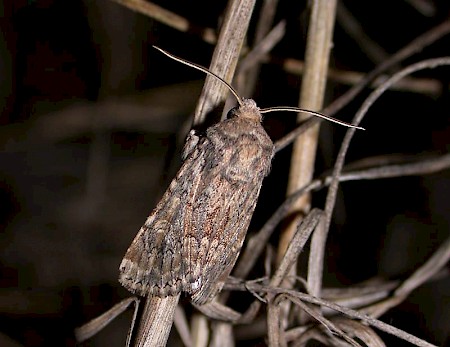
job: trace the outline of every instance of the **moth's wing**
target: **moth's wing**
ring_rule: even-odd
[[[220,210],[210,211],[206,220],[211,220],[215,222],[210,224],[211,229],[205,232],[211,232],[211,236],[206,256],[200,263],[200,274],[198,277],[201,284],[198,291],[194,292],[191,299],[195,304],[202,305],[209,301],[219,293],[234,266],[239,254],[255,208],[261,185],[261,183],[254,185],[242,185],[240,189],[236,189],[236,185],[230,186],[225,188],[231,193],[222,195],[216,196],[218,206],[222,206]],[[222,187],[224,187],[224,182],[222,182]]]
[[[204,143],[192,150],[189,156],[183,164],[158,204],[147,219],[128,249],[121,263],[119,280],[122,285],[132,292],[144,296],[150,293],[157,296],[164,297],[168,295],[174,295],[182,290],[189,290],[185,288],[186,280],[187,259],[182,258],[183,236],[185,225],[185,206],[192,206],[201,178],[201,173],[205,164],[203,147]]]
[[[214,154],[214,158],[206,157],[208,164],[203,172],[202,178],[195,203],[192,209],[191,226],[186,229],[185,241],[187,245],[184,250],[190,252],[186,255],[189,260],[189,268],[188,273],[196,280],[191,287],[192,301],[196,304],[203,304],[211,300],[222,287],[236,260],[240,250],[254,210],[263,179],[269,170],[273,146],[271,142],[266,147],[249,136],[244,136],[239,139],[206,152]]]

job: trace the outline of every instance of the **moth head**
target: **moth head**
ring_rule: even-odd
[[[237,117],[246,119],[251,120],[257,122],[262,122],[262,116],[259,108],[256,103],[253,99],[241,99],[242,103],[240,105],[233,108],[228,112],[227,118],[229,119]]]

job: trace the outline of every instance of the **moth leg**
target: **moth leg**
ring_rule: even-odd
[[[199,141],[199,136],[197,135],[195,130],[191,130],[188,135],[185,142],[181,155],[182,161],[185,161],[192,152],[197,145]]]

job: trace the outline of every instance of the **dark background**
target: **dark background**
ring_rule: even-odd
[[[161,5],[193,22],[192,32],[182,33],[106,0],[85,1],[65,0],[8,0],[0,3],[0,242],[0,346],[74,346],[73,328],[97,316],[129,294],[117,281],[119,263],[128,245],[179,167],[179,150],[191,122],[190,118],[202,86],[203,74],[166,58],[150,47],[155,44],[186,59],[208,66],[214,47],[202,41],[198,34],[203,27],[218,28],[226,1],[160,1]],[[403,278],[423,263],[448,236],[450,220],[449,205],[449,171],[426,176],[344,183],[340,192],[328,245],[325,284],[329,286],[346,286],[378,276]],[[440,68],[415,75],[439,82],[442,90],[428,92],[394,91],[386,93],[373,107],[362,124],[368,131],[357,133],[348,154],[349,161],[375,155],[392,154],[447,153],[450,145],[449,108],[449,68]],[[361,24],[364,30],[389,56],[419,35],[448,18],[450,4],[446,1],[424,1],[433,11],[421,14],[407,1],[343,1],[345,6]],[[287,25],[286,35],[273,51],[273,63],[263,65],[254,97],[261,107],[297,104],[301,77],[286,73],[278,62],[286,58],[303,59],[308,14],[305,2],[281,1],[274,22],[285,18]],[[449,343],[450,281],[442,277],[416,290],[409,299],[383,317],[384,321],[441,346]],[[270,177],[265,181],[250,232],[255,231],[284,199],[288,172],[290,147],[277,154]],[[337,18],[331,66],[344,71],[368,72],[377,65],[345,31]],[[332,167],[345,129],[335,125],[323,124],[316,166],[317,175]],[[93,346],[123,346],[131,315],[128,311],[87,344]],[[282,113],[265,116],[265,127],[275,141],[294,127],[294,114]],[[427,58],[449,55],[450,39],[444,38],[408,60],[405,65]],[[367,90],[336,116],[348,121],[371,90]],[[349,85],[329,81],[326,104],[347,90]],[[313,205],[322,208],[325,191],[313,195]],[[404,346],[408,344],[382,335],[388,345]],[[264,344],[262,337],[240,345]],[[249,44],[255,27],[252,22],[249,35]]]

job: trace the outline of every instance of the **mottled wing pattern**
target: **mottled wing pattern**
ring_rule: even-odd
[[[260,123],[260,119],[243,119],[246,117],[234,117],[207,129],[206,137],[200,140],[191,132],[183,156],[186,160],[155,209],[148,218],[129,248],[120,266],[120,282],[129,290],[141,295],[151,294],[163,297],[185,291],[191,294],[193,302],[200,305],[208,302],[220,291],[238,256],[254,210],[263,179],[268,174],[274,152],[273,144]]]
[[[200,289],[192,294],[192,301],[196,304],[201,305],[211,300],[222,288],[236,261],[240,252],[255,206],[255,202],[259,194],[260,186],[258,187],[248,187],[250,190],[239,190],[234,192],[227,202],[223,204],[223,209],[216,216],[212,210],[208,218],[215,221],[211,224],[218,227],[213,238],[209,242],[209,248],[205,257],[198,264],[202,270],[199,277],[201,284]],[[233,218],[227,218],[226,214]],[[239,211],[234,210],[241,208]]]
[[[191,221],[191,228],[186,229],[184,250],[190,266],[188,273],[198,282],[190,281],[196,285],[191,288],[192,301],[200,305],[209,301],[220,291],[238,256],[255,207],[263,179],[269,171],[273,152],[273,145],[261,125],[237,118],[224,122],[208,131],[209,142],[205,158],[207,163],[202,174],[202,179],[198,187],[198,193],[192,209],[186,217]],[[235,138],[230,138],[230,134],[235,134]],[[241,129],[240,133],[235,131]]]
[[[119,280],[124,287],[137,294],[144,296],[150,293],[162,297],[169,295],[174,295],[182,290],[189,291],[190,287],[186,283],[186,269],[189,267],[187,263],[188,259],[182,257],[183,238],[184,230],[188,227],[185,223],[185,209],[193,205],[197,189],[201,181],[201,177],[198,173],[203,171],[205,163],[205,152],[203,148],[208,143],[207,139],[203,139],[197,146],[192,148],[190,153],[156,207],[151,213],[128,249],[121,263]]]

